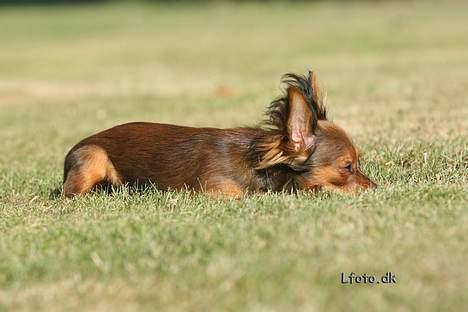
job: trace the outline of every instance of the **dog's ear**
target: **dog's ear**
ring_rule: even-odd
[[[271,125],[276,133],[262,138],[255,142],[255,151],[260,154],[260,160],[255,169],[264,169],[279,164],[283,164],[288,166],[295,170],[303,170],[306,166],[306,161],[314,151],[316,147],[316,140],[315,131],[317,127],[320,115],[325,119],[325,109],[314,102],[316,97],[318,100],[321,96],[317,81],[314,75],[310,72],[308,77],[291,74],[286,74],[283,79],[283,83],[287,84],[287,94],[283,97],[273,102],[270,107],[268,112],[269,118],[267,125]],[[315,85],[315,89],[311,88]],[[320,113],[317,112],[319,108]]]
[[[290,86],[287,91],[288,93],[288,104],[287,133],[286,152],[292,156],[296,155],[297,159],[293,158],[295,163],[298,162],[305,161],[313,150],[315,146],[315,137],[313,133],[316,122],[314,114],[304,95],[296,86]]]
[[[321,103],[322,101],[322,95],[320,85],[317,76],[314,72],[310,71],[309,72],[309,81],[312,99],[316,102],[314,103]]]
[[[310,97],[313,108],[317,115],[315,116],[317,120],[327,120],[327,111],[324,105],[325,97],[321,89],[317,75],[313,72],[309,70],[309,75],[308,79],[310,92]]]

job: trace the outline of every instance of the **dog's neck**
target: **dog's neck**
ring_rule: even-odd
[[[242,167],[232,173],[236,176],[236,181],[242,188],[248,192],[263,192],[267,191],[278,192],[284,191],[293,192],[301,188],[302,173],[294,170],[288,166],[283,164],[277,164],[263,168],[259,168],[259,164],[262,160],[264,155],[267,151],[258,148],[258,143],[267,140],[271,137],[271,133],[260,128],[244,128],[240,131],[236,129],[232,132],[237,134],[234,140],[230,139],[228,144],[232,147],[229,150],[233,152],[230,156],[230,163]],[[242,162],[238,161],[242,158]]]
[[[283,191],[290,192],[294,192],[301,188],[301,174],[298,172],[285,165],[277,165],[264,169],[256,170],[256,174],[262,185],[262,189],[268,191],[279,192]]]

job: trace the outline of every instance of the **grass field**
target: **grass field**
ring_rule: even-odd
[[[126,5],[28,8],[0,6],[0,311],[132,311],[136,310],[251,311],[365,311],[461,311],[468,306],[468,25],[466,2],[400,2],[394,3],[340,3],[253,5],[179,6],[170,7]],[[310,67],[316,70],[327,92],[331,118],[348,130],[363,153],[364,171],[381,186],[376,192],[349,197],[326,193],[290,195],[276,194],[252,196],[239,201],[221,201],[197,195],[151,191],[133,194],[126,188],[111,194],[95,194],[71,201],[54,196],[52,190],[61,185],[63,157],[69,148],[83,137],[116,124],[134,120],[168,122],[186,125],[226,127],[257,124],[268,102],[279,94],[279,77],[286,72],[305,73]],[[396,285],[341,285],[340,272],[381,275],[388,271],[396,273]]]

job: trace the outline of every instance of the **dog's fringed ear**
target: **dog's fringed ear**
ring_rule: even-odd
[[[306,160],[313,149],[314,149],[316,140],[313,132],[316,122],[311,107],[307,102],[304,96],[298,88],[292,85],[288,90],[288,106],[287,135],[286,152],[292,156],[291,160],[295,163],[299,163]]]
[[[274,133],[255,142],[255,151],[261,155],[255,169],[263,169],[280,164],[284,164],[295,170],[304,170],[306,167],[306,161],[314,151],[316,147],[316,136],[314,134],[318,124],[318,120],[326,119],[326,111],[322,104],[322,100],[317,78],[311,71],[308,77],[291,74],[286,74],[283,79],[283,83],[287,84],[287,94],[283,97],[271,103],[268,113],[269,119],[267,124],[273,128]]]
[[[322,99],[322,95],[320,85],[317,76],[314,72],[310,71],[309,72],[309,81],[311,93],[313,99],[317,104],[321,104],[323,97]]]
[[[317,115],[315,116],[317,120],[327,120],[327,111],[324,105],[325,97],[321,89],[317,75],[313,72],[309,70],[309,75],[308,79],[309,83],[310,95],[313,108]]]

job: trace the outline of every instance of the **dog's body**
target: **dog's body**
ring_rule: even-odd
[[[100,183],[107,183],[112,185],[133,184],[143,185],[150,183],[161,189],[205,191],[217,195],[238,198],[246,193],[272,191],[311,189],[327,187],[343,191],[352,191],[376,185],[359,171],[358,153],[344,131],[326,119],[326,111],[322,104],[317,82],[314,75],[310,73],[308,78],[295,75],[286,75],[287,94],[272,103],[267,113],[269,118],[264,127],[223,129],[209,128],[196,128],[154,123],[131,123],[117,126],[84,139],[72,148],[65,159],[64,178],[64,192],[67,197],[87,193]]]
[[[261,134],[261,130],[252,128],[225,129],[207,128],[195,128],[153,123],[129,123],[112,128],[85,139],[74,147],[67,158],[65,166],[65,177],[77,162],[74,158],[89,160],[84,162],[91,167],[87,172],[96,171],[92,175],[97,176],[88,183],[80,182],[67,190],[74,189],[71,193],[82,193],[81,188],[87,189],[94,186],[96,181],[110,180],[110,184],[119,185],[124,183],[139,184],[154,183],[158,188],[179,190],[183,189],[215,191],[231,193],[236,196],[241,194],[243,190],[259,191],[267,189],[265,183],[252,167],[249,153],[252,139]]]

